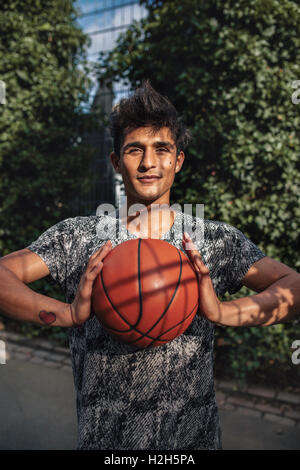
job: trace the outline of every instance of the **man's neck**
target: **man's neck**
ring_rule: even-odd
[[[173,224],[175,219],[175,212],[171,210],[169,204],[165,202],[164,203],[156,201],[147,205],[144,204],[145,208],[140,211],[133,212],[130,208],[133,205],[122,206],[120,209],[120,217],[122,222],[126,227],[129,232],[140,238],[161,238],[165,233],[169,231]]]

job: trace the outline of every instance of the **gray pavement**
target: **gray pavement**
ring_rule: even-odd
[[[77,429],[75,392],[72,372],[64,370],[53,369],[44,365],[11,359],[5,364],[0,365],[0,450],[64,450],[76,449]]]
[[[300,428],[280,424],[252,416],[245,415],[240,412],[224,410],[220,409],[220,415],[222,434],[223,450],[300,450]]]
[[[33,450],[76,449],[77,429],[75,392],[72,371],[67,368],[63,369],[48,367],[42,362],[36,363],[12,358],[5,364],[0,364],[0,450],[20,450],[29,449]],[[220,408],[223,448],[234,450],[289,450],[300,449],[300,425],[285,425],[281,418],[270,420],[263,419],[259,416],[257,411],[245,408],[237,410],[224,409]]]

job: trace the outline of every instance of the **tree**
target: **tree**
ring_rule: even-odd
[[[101,54],[97,69],[100,83],[112,83],[123,78],[134,89],[145,78],[150,78],[152,85],[171,100],[191,130],[194,138],[182,170],[177,176],[171,202],[205,203],[205,218],[227,222],[241,230],[268,255],[296,269],[300,269],[299,206],[300,181],[299,142],[300,106],[292,103],[293,82],[300,79],[300,13],[298,2],[289,0],[141,0],[148,10],[148,16],[138,22],[134,22],[120,37],[114,50],[107,54]],[[272,366],[298,380],[290,360],[292,340],[300,335],[299,325],[277,325],[267,328],[217,329],[217,336],[230,346],[221,366],[240,377]],[[235,297],[249,295],[250,291],[244,288]]]
[[[89,40],[76,23],[77,12],[71,0],[36,0],[29,2],[15,0],[3,4],[0,16],[1,37],[0,42],[0,78],[6,83],[6,105],[0,105],[0,247],[2,255],[26,246],[44,230],[58,221],[74,214],[73,203],[76,195],[84,195],[89,181],[88,163],[92,156],[92,150],[85,147],[83,140],[84,135],[94,124],[94,118],[84,110],[84,103],[88,100],[90,85],[87,76],[86,48]]]
[[[85,137],[97,124],[98,113],[88,113],[84,106],[88,102],[91,83],[87,78],[88,68],[85,52],[90,41],[75,22],[78,15],[73,0],[33,0],[29,2],[13,0],[3,3],[0,14],[0,79],[6,84],[6,105],[0,104],[0,250],[1,256],[27,246],[48,228],[63,219],[76,215],[76,199],[86,197],[90,186],[93,149],[85,145]],[[66,333],[49,327],[40,328],[27,324],[17,324],[6,321],[27,335],[49,334],[64,341]],[[49,283],[50,278],[35,282],[31,287],[43,294],[65,300],[60,290]]]

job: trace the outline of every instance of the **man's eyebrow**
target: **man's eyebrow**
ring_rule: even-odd
[[[123,150],[123,153],[127,148],[134,147],[144,147],[144,146],[141,142],[137,141],[133,142],[131,142],[125,145],[122,150]]]
[[[159,141],[154,143],[155,146],[163,146],[168,147],[172,149],[176,148],[175,147],[175,145],[168,141]]]
[[[175,145],[168,141],[157,141],[152,144],[156,147],[164,146],[170,148],[170,149],[174,149],[175,147]],[[139,141],[134,141],[136,142],[131,142],[125,145],[122,150],[125,151],[129,148],[132,147],[136,147],[145,148],[145,145]]]

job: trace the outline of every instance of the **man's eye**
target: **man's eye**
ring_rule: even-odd
[[[164,151],[162,152],[167,151],[169,150],[166,148],[161,147],[161,148],[156,149],[159,151]]]
[[[126,152],[130,154],[137,153],[138,153],[142,151],[141,149],[137,148],[133,149],[131,149]]]

